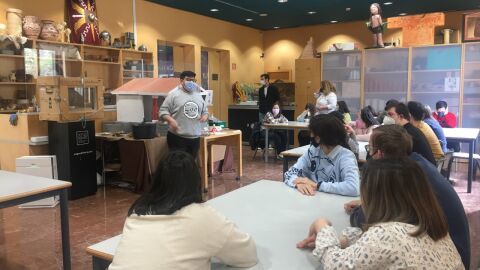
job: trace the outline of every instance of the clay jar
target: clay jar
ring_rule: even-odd
[[[8,35],[17,36],[21,36],[22,34],[22,18],[23,14],[22,10],[10,8],[6,10],[7,24],[7,33]]]
[[[40,36],[41,39],[52,41],[56,41],[58,39],[59,33],[55,26],[53,21],[49,20],[42,20],[42,23],[43,25],[41,29]]]
[[[37,39],[41,31],[41,23],[39,18],[35,16],[25,16],[23,20],[23,31],[26,37],[30,39]]]

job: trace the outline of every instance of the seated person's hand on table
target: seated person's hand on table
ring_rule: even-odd
[[[206,122],[208,119],[208,114],[205,114],[203,115],[199,118],[200,122]]]
[[[299,177],[294,181],[296,189],[301,193],[305,195],[309,195],[311,196],[315,195],[315,194],[317,187],[317,183],[307,178],[303,177]]]
[[[331,226],[331,222],[328,220],[324,218],[319,218],[311,224],[307,238],[297,243],[297,248],[301,248],[302,249],[307,248],[311,249],[315,248],[315,244],[317,233],[323,228],[327,226]]]
[[[352,214],[353,210],[357,207],[361,205],[361,201],[359,200],[354,200],[349,202],[348,202],[344,204],[344,208],[347,214]]]

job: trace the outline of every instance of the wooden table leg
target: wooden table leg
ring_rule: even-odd
[[[200,143],[199,153],[199,157],[200,165],[199,163],[201,177],[202,185],[202,190],[205,192],[209,191],[208,190],[208,168],[207,164],[208,154],[207,143],[208,145],[207,139],[202,137]]]
[[[238,134],[237,137],[236,143],[237,155],[236,159],[237,167],[237,180],[241,180],[240,179],[243,175],[243,159],[242,146],[243,148],[242,141],[242,134]]]

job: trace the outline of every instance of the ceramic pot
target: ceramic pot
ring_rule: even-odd
[[[59,33],[55,26],[53,21],[49,20],[42,20],[42,26],[40,34],[40,38],[46,40],[53,41],[57,41],[58,39]]]
[[[16,9],[10,8],[6,10],[7,24],[7,33],[8,35],[17,36],[22,36],[22,21],[23,11],[18,9]]]
[[[37,39],[41,31],[41,22],[39,18],[35,16],[25,16],[23,20],[23,31],[26,37],[30,39]]]

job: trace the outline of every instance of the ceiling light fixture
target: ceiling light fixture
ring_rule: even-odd
[[[401,13],[398,15],[403,16],[407,15],[407,13]]]
[[[307,12],[307,13],[311,15],[316,14],[316,11],[311,11]]]
[[[284,3],[288,2],[288,0],[278,0],[278,3]]]
[[[382,4],[387,5],[391,5],[394,3],[392,2],[385,2]]]
[[[276,26],[272,28],[276,29],[279,29],[281,27]]]
[[[337,23],[339,21],[333,20],[329,22],[333,23]]]
[[[215,9],[210,9],[211,12],[218,12],[220,10],[218,9],[213,8]]]
[[[268,14],[266,13],[260,13],[259,16],[264,17],[268,16]]]
[[[352,8],[348,7],[345,9],[347,12],[351,11],[351,9]]]
[[[246,21],[250,21],[249,22],[254,20],[250,18],[247,18]]]

